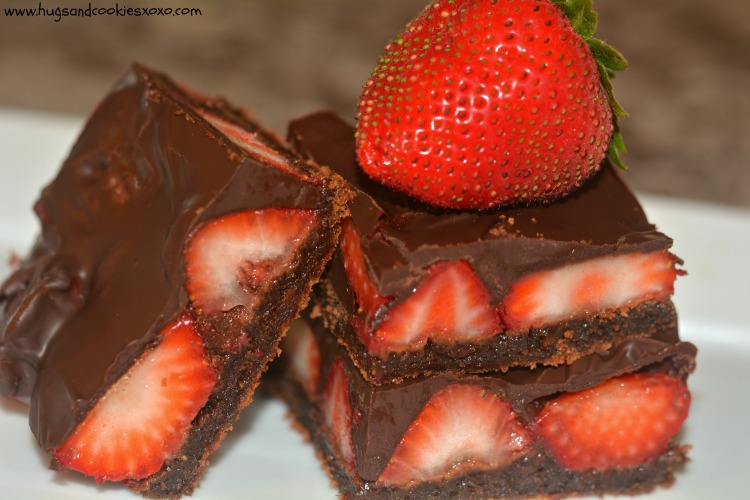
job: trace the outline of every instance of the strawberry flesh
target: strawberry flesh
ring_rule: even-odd
[[[511,331],[523,331],[531,327],[539,327],[577,316],[638,303],[647,300],[659,300],[672,295],[677,274],[675,258],[665,250],[646,253],[634,253],[596,258],[556,269],[537,272],[520,279],[511,285],[506,296],[498,307],[503,324]]]
[[[328,433],[329,439],[337,454],[339,462],[351,470],[354,466],[354,448],[352,434],[352,412],[350,404],[348,383],[342,359],[337,359],[333,364],[327,376],[321,397],[321,406],[324,424]]]
[[[346,219],[343,224],[341,243],[341,248],[344,266],[348,281],[354,290],[358,305],[359,312],[363,313],[367,318],[371,318],[381,307],[391,300],[380,294],[370,275],[361,246],[361,239],[350,219]]]
[[[159,344],[142,355],[124,376],[114,383],[104,396],[100,398],[83,421],[54,454],[60,465],[94,477],[98,482],[145,478],[157,472],[180,449],[193,420],[207,401],[217,380],[217,373],[208,363],[203,345],[190,320],[184,319],[169,326],[162,331]]]
[[[566,468],[577,471],[637,467],[659,456],[667,450],[670,441],[681,427],[689,412],[690,394],[682,380],[660,373],[623,375],[594,387],[579,392],[563,394],[547,403],[533,424],[533,429],[543,440],[557,460]]]
[[[285,156],[261,140],[258,133],[250,131],[216,116],[206,112],[201,112],[201,115],[235,144],[262,162],[270,164],[287,172],[296,173]]]
[[[489,338],[500,331],[499,319],[494,308],[490,304],[491,296],[469,264],[462,260],[437,263],[430,267],[427,276],[407,299],[393,307],[373,335],[364,337],[369,353],[377,355],[385,355],[390,352],[399,352],[422,349],[428,340],[440,344],[448,344],[456,342],[476,342]]]
[[[414,482],[433,481],[464,473],[471,470],[491,469],[511,462],[521,457],[530,440],[528,432],[518,423],[510,405],[496,394],[480,386],[461,384],[456,384],[447,387],[431,397],[404,434],[393,455],[380,476],[379,482],[391,486],[404,486]]]
[[[319,346],[309,325],[302,321],[297,321],[292,326],[284,339],[284,352],[290,361],[290,373],[300,383],[311,402],[316,400],[317,390],[321,369],[321,355]]]
[[[236,212],[208,221],[196,230],[187,245],[185,255],[187,280],[186,287],[196,309],[202,313],[211,313],[229,310],[237,306],[243,306],[252,311],[265,290],[276,277],[280,276],[296,257],[294,251],[310,232],[314,224],[314,211],[302,209],[271,209]]]

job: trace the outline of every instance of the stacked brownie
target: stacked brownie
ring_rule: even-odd
[[[43,230],[32,250],[0,288],[0,394],[30,403],[30,427],[55,468],[76,470],[102,481],[119,481],[149,497],[178,497],[192,492],[212,455],[247,404],[292,321],[311,299],[300,324],[284,341],[285,371],[280,390],[344,497],[389,498],[485,498],[640,493],[671,484],[688,451],[676,438],[691,406],[686,381],[695,366],[696,347],[679,339],[672,295],[682,261],[670,252],[672,241],[651,223],[615,168],[624,145],[616,122],[623,112],[612,95],[609,74],[627,65],[615,50],[592,38],[597,18],[589,3],[552,0],[436,0],[387,47],[358,105],[357,129],[334,114],[322,111],[291,122],[286,146],[225,100],[201,97],[160,74],[136,64],[96,109],[64,164],[35,207]]]
[[[691,397],[685,381],[694,368],[696,348],[679,340],[672,296],[681,261],[670,252],[671,240],[652,225],[616,170],[624,147],[618,121],[625,113],[613,95],[611,76],[628,65],[616,50],[595,37],[597,15],[591,3],[554,0],[434,0],[387,45],[361,94],[354,126],[325,111],[291,122],[287,139],[299,153],[343,176],[355,191],[338,249],[306,313],[306,321],[285,344],[289,373],[282,392],[345,498],[517,498],[639,493],[672,483],[674,471],[686,461],[686,448],[674,439],[688,415]]]
[[[43,451],[51,453],[53,468],[78,470],[100,481],[121,481],[146,496],[172,499],[192,492],[217,447],[250,401],[267,363],[278,355],[280,338],[308,301],[310,291],[336,246],[349,192],[341,179],[296,156],[226,100],[200,97],[157,72],[135,64],[95,110],[55,179],[46,187],[34,208],[43,228],[31,252],[0,287],[0,394],[30,403],[30,426]]]
[[[686,448],[672,441],[688,413],[690,397],[684,381],[694,367],[695,347],[679,340],[671,296],[680,261],[668,251],[672,241],[649,223],[634,196],[609,164],[571,196],[543,205],[509,207],[480,212],[436,209],[364,177],[357,163],[352,125],[324,111],[291,122],[288,138],[298,152],[342,175],[356,189],[342,239],[324,280],[316,288],[305,322],[284,345],[290,374],[284,386],[284,396],[322,455],[325,465],[345,497],[458,498],[643,492],[673,482],[673,471],[686,460]]]

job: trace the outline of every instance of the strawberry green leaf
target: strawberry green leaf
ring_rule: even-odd
[[[565,13],[575,31],[586,40],[592,37],[596,30],[598,18],[597,12],[593,9],[593,0],[553,0],[556,5]]]
[[[627,116],[627,113],[617,101],[614,96],[612,83],[611,82],[612,74],[603,64],[597,63],[599,73],[602,87],[608,95],[609,102],[614,114],[615,120],[616,122],[617,117],[623,116]]]
[[[627,152],[627,150],[618,126],[616,128],[611,139],[608,151],[608,157],[616,166],[623,170],[627,170],[627,168],[622,161],[619,154]]]
[[[625,59],[617,50],[598,39],[592,38],[587,42],[597,62],[600,62],[606,68],[613,71],[625,71],[629,65]]]
[[[626,59],[614,48],[593,36],[596,31],[598,16],[593,7],[593,0],[552,0],[555,5],[565,14],[574,30],[586,41],[597,64],[602,87],[606,91],[613,114],[613,121],[614,131],[610,143],[608,155],[612,162],[622,169],[626,169],[620,157],[620,153],[626,152],[625,144],[619,129],[619,117],[626,116],[626,112],[615,98],[611,79],[613,71],[624,71],[628,66]]]
[[[619,128],[619,117],[628,115],[615,98],[613,92],[611,80],[611,73],[602,63],[598,62],[597,65],[599,72],[602,85],[608,96],[610,105],[613,111],[613,124],[614,128],[613,133],[608,150],[608,157],[614,164],[623,170],[627,170],[619,155],[627,151],[622,135]]]

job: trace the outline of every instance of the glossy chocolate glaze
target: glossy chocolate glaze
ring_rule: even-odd
[[[569,365],[554,366],[540,366],[534,369],[514,368],[507,371],[481,375],[442,374],[409,380],[400,383],[377,386],[367,383],[347,355],[346,351],[326,329],[321,319],[318,317],[308,321],[321,348],[322,374],[326,374],[335,358],[343,358],[352,410],[357,416],[352,432],[356,459],[356,472],[364,481],[376,481],[393,453],[402,435],[430,397],[448,385],[457,383],[481,385],[497,393],[510,403],[522,422],[531,422],[546,399],[562,392],[578,391],[617,376],[638,371],[658,371],[684,379],[694,370],[696,350],[694,345],[679,340],[676,329],[662,332],[652,337],[628,340],[605,353],[588,355]]]
[[[30,403],[30,426],[45,451],[59,446],[102,393],[131,366],[134,359],[155,340],[156,334],[190,306],[184,287],[182,249],[192,230],[203,221],[238,210],[275,206],[319,209],[324,203],[318,171],[297,159],[223,100],[205,100],[176,86],[164,76],[137,65],[129,71],[93,113],[56,178],[43,191],[35,209],[43,229],[29,255],[0,288],[0,393]],[[195,109],[201,109],[252,130],[289,159],[291,167],[286,171],[266,166],[218,133]]]
[[[673,242],[649,223],[637,200],[610,164],[605,163],[598,174],[570,196],[550,204],[504,208],[483,212],[451,211],[431,207],[370,180],[356,164],[353,127],[330,112],[320,112],[290,122],[288,138],[295,149],[340,174],[355,187],[357,195],[351,206],[353,220],[362,238],[362,246],[380,293],[403,300],[424,276],[425,267],[440,260],[465,259],[470,262],[497,303],[504,296],[510,283],[527,273],[610,254],[665,249]],[[351,312],[354,306],[354,297],[346,282],[340,258],[334,263],[329,278]]]

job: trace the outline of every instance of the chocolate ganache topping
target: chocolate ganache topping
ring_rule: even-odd
[[[30,403],[30,425],[41,446],[48,450],[58,447],[102,394],[155,339],[159,331],[189,309],[189,298],[184,290],[183,247],[192,230],[203,221],[234,211],[272,206],[315,209],[321,204],[320,191],[311,186],[318,181],[301,163],[288,171],[267,167],[218,133],[197,110],[209,113],[267,137],[223,100],[205,100],[179,88],[165,77],[136,64],[97,107],[55,179],[44,190],[34,208],[43,228],[29,255],[0,288],[0,394]],[[290,153],[278,146],[279,153],[291,158]]]
[[[352,219],[362,238],[362,246],[380,293],[403,299],[423,277],[426,266],[441,260],[468,259],[497,302],[503,297],[510,283],[527,273],[605,255],[670,248],[672,241],[649,223],[639,203],[609,163],[605,163],[598,174],[570,196],[549,204],[503,208],[486,211],[452,211],[431,207],[369,179],[357,165],[353,127],[331,112],[323,111],[292,121],[289,127],[288,140],[297,151],[334,170],[354,186],[357,196],[351,204]],[[335,263],[329,276],[346,306],[353,306],[353,297],[346,298],[342,265]]]

